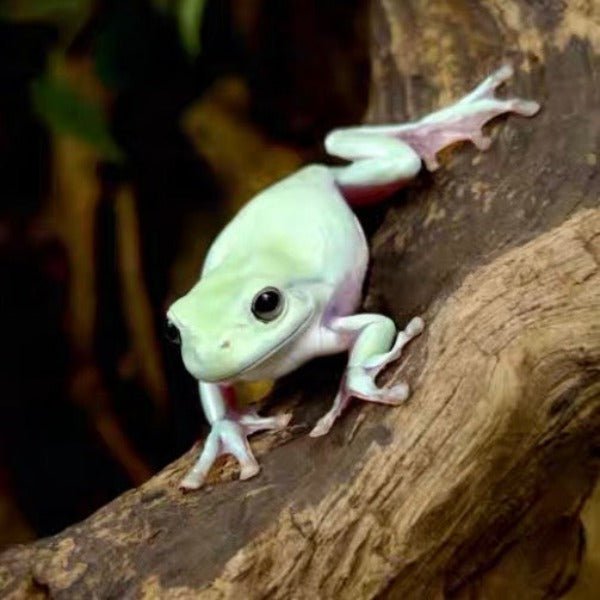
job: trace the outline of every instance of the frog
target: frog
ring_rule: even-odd
[[[236,401],[233,386],[241,381],[276,380],[318,356],[348,352],[347,363],[331,407],[317,422],[308,435],[318,437],[327,434],[353,398],[390,406],[402,405],[411,393],[407,381],[381,386],[375,382],[380,371],[400,358],[406,346],[425,329],[422,317],[416,315],[400,330],[388,315],[360,311],[363,286],[369,262],[369,244],[352,206],[373,203],[389,197],[416,178],[423,166],[431,172],[439,168],[438,152],[455,142],[470,141],[482,152],[492,143],[482,127],[493,118],[508,112],[531,118],[541,107],[533,100],[496,97],[496,89],[514,74],[511,65],[503,65],[458,101],[414,121],[400,124],[367,124],[335,129],[324,138],[326,153],[347,162],[340,165],[309,164],[254,196],[221,231],[208,250],[198,282],[167,309],[167,330],[171,339],[180,345],[185,369],[197,380],[201,404],[210,428],[199,457],[179,485],[184,491],[201,488],[217,458],[228,453],[239,463],[239,479],[246,480],[261,470],[247,438],[258,431],[276,431],[289,427],[291,413],[261,416],[255,408],[241,408]]]

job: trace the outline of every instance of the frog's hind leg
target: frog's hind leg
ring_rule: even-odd
[[[379,388],[375,382],[376,375],[387,365],[398,358],[406,345],[423,331],[424,323],[420,317],[413,318],[404,329],[396,334],[396,328],[392,320],[384,316],[375,314],[361,314],[352,316],[335,318],[329,326],[331,330],[349,338],[351,347],[349,361],[340,386],[332,407],[319,421],[310,434],[313,438],[327,433],[335,421],[340,416],[352,397],[368,401],[391,405],[400,404],[409,397],[409,386],[404,381],[389,388]]]
[[[417,175],[421,168],[421,158],[410,145],[401,140],[375,132],[365,132],[360,127],[333,131],[326,137],[325,144],[328,153],[351,161],[349,165],[331,168],[335,181],[346,199],[352,204],[363,204],[386,197],[405,185]]]
[[[373,197],[379,199],[403,186],[419,172],[422,159],[430,171],[438,168],[437,153],[446,147],[459,141],[470,140],[482,151],[490,147],[491,139],[483,134],[482,127],[490,120],[502,114],[511,112],[525,116],[533,116],[540,108],[538,103],[518,98],[496,98],[495,89],[512,76],[512,67],[506,65],[489,76],[469,93],[457,102],[411,123],[386,125],[361,126],[334,130],[325,138],[325,146],[329,154],[353,161],[350,165],[333,169],[337,184],[348,199],[357,203],[368,201]]]

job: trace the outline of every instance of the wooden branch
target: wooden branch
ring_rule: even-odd
[[[405,362],[383,379],[409,379],[415,392],[405,407],[391,408],[355,404],[327,437],[315,440],[301,434],[329,407],[339,376],[339,364],[320,360],[283,382],[273,396],[282,403],[295,403],[294,427],[280,437],[262,436],[253,442],[263,467],[260,476],[247,482],[221,483],[235,476],[235,466],[226,461],[214,475],[211,488],[183,496],[175,485],[196,455],[191,452],[140,488],[122,496],[87,520],[53,538],[9,550],[0,557],[0,589],[6,597],[37,593],[59,598],[120,597],[201,598],[431,598],[543,598],[557,598],[575,577],[581,550],[579,513],[597,478],[600,437],[600,178],[598,174],[600,38],[594,4],[505,0],[434,2],[375,0],[374,7],[373,89],[369,120],[383,122],[421,114],[462,93],[508,57],[522,69],[510,92],[542,101],[543,113],[531,120],[511,118],[493,126],[494,147],[483,155],[466,146],[445,155],[445,167],[393,202],[372,241],[373,263],[366,305],[401,320],[423,311],[429,328],[410,346]]]
[[[577,525],[577,514],[596,477],[600,439],[600,210],[587,210],[531,243],[510,251],[471,274],[441,308],[424,337],[413,345],[404,375],[415,383],[413,399],[402,408],[363,407],[353,413],[330,439],[314,440],[304,437],[271,452],[260,477],[248,483],[230,483],[199,494],[181,495],[175,485],[192,457],[188,455],[136,491],[129,492],[86,521],[55,538],[9,552],[3,556],[5,592],[40,585],[57,598],[134,594],[145,590],[157,597],[195,597],[202,588],[206,597],[357,597],[372,597],[387,590],[391,597],[433,597],[434,592],[457,593],[523,540],[537,539],[556,527],[570,540]],[[554,564],[545,567],[544,592],[550,592],[555,580]]]

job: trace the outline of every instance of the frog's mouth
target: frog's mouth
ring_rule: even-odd
[[[312,299],[309,299],[308,308],[301,321],[295,323],[292,329],[286,332],[281,332],[284,337],[278,342],[263,353],[256,357],[252,357],[244,364],[240,367],[216,374],[214,372],[212,377],[199,377],[200,380],[210,383],[231,383],[243,377],[255,369],[260,367],[297,338],[310,324],[314,317],[315,312],[317,308]],[[287,312],[285,310],[280,317],[283,318]],[[267,373],[264,378],[270,378]]]
[[[236,381],[237,379],[263,364],[285,347],[291,341],[299,335],[307,326],[310,322],[312,315],[309,313],[306,318],[302,321],[282,340],[268,351],[256,358],[251,359],[248,363],[239,368],[226,373],[221,373],[214,377],[199,377],[200,380],[209,383],[230,383]]]
[[[254,368],[259,366],[265,362],[283,348],[287,343],[293,339],[304,330],[309,322],[312,315],[308,315],[305,320],[300,323],[287,337],[278,344],[258,358],[254,360],[249,364],[243,367],[238,373],[240,375],[246,373]]]

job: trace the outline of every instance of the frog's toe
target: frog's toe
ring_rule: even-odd
[[[240,480],[245,480],[255,476],[260,472],[260,465],[256,461],[241,465],[240,474]]]
[[[311,437],[319,437],[325,435],[329,432],[335,421],[335,416],[328,413],[321,418],[310,432],[309,435]]]
[[[283,429],[287,426],[292,418],[292,413],[286,413],[267,417],[263,417],[254,412],[249,412],[244,414],[239,418],[239,422],[247,434],[251,434],[261,431],[275,431]]]
[[[539,111],[541,107],[539,103],[534,101],[526,100],[517,98],[510,100],[511,106],[512,111],[523,116],[530,117],[534,115]]]
[[[508,64],[504,64],[489,76],[490,85],[496,87],[508,80],[514,75],[514,69],[512,65]]]
[[[413,317],[404,330],[407,336],[411,339],[419,335],[423,332],[425,327],[425,323],[422,317],[418,316]]]
[[[395,406],[404,403],[408,398],[410,394],[410,389],[407,383],[402,382],[390,388],[379,388],[375,395],[366,399],[371,401]]]
[[[193,491],[199,489],[202,485],[204,479],[190,471],[179,484],[179,489],[185,492],[189,491]]]
[[[347,387],[348,394],[354,397],[367,401],[384,404],[393,405],[397,405],[402,403],[409,397],[410,391],[408,384],[404,382],[399,383],[389,388],[382,388],[378,387],[373,379],[366,370],[361,370],[354,368],[351,374],[348,378]]]

